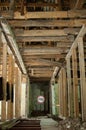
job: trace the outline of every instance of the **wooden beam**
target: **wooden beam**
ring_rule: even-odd
[[[22,72],[26,74],[26,70],[24,64],[20,53],[16,42],[10,27],[8,24],[9,23],[3,23],[5,22],[1,21],[1,25],[5,39],[6,39],[8,45],[12,51],[18,64],[21,69]],[[2,41],[4,40],[3,38]],[[9,32],[9,36],[8,34]]]
[[[50,72],[43,74],[37,74],[39,73],[33,74],[29,74],[30,77],[40,78],[38,77],[42,78],[47,77],[47,78],[51,78],[51,77],[53,73],[52,71],[52,73]]]
[[[44,2],[46,3],[42,2],[38,2],[34,3],[26,3],[26,7],[52,7],[56,8],[58,5],[59,4],[53,3],[52,3]],[[8,2],[2,3],[1,1],[0,3],[0,8],[7,7],[9,7],[10,6]],[[21,8],[21,3],[16,2],[18,3],[16,3],[15,1],[15,8]]]
[[[78,46],[79,56],[79,60],[80,74],[80,80],[81,94],[81,105],[82,109],[81,107],[82,113],[82,120],[85,121],[86,121],[86,89],[85,85],[86,87],[85,73],[85,67],[84,54],[84,50],[83,41],[83,37],[79,37],[78,40]],[[86,32],[85,31],[85,33],[86,33]]]
[[[75,5],[74,9],[82,9],[83,3],[84,5],[85,0],[77,0]]]
[[[19,83],[19,71],[18,67],[15,67],[15,118],[19,118],[20,116],[19,102],[19,92],[20,94],[19,90],[19,86],[20,88]]]
[[[73,11],[61,11],[47,12],[28,12],[30,13],[27,12],[24,16],[20,16],[22,15],[18,12],[15,12],[14,17],[14,19],[30,19],[37,18],[35,19],[40,18],[74,18],[78,17],[81,18],[79,17],[83,18],[81,17],[85,18],[86,16],[86,10],[73,10],[75,11],[71,10]]]
[[[70,117],[73,116],[73,93],[72,86],[71,75],[71,71],[70,58],[68,58],[66,59],[67,65],[67,75],[68,89],[68,114]]]
[[[67,42],[73,42],[74,40],[74,36],[72,35],[68,36],[64,36],[58,37],[60,36],[56,37],[16,37],[17,42],[38,42],[41,41],[41,42],[45,41],[43,42],[47,41],[51,41],[56,42],[54,41],[58,42],[56,41],[64,42],[62,41]]]
[[[11,101],[14,100],[14,95],[13,95],[12,94],[12,90],[14,92],[14,70],[15,62],[13,58],[13,56],[11,53],[8,57],[9,57],[8,61],[9,59],[8,72],[8,80],[10,87],[10,100],[8,100],[8,104],[7,115],[7,119],[9,120],[13,119],[13,102],[15,101]],[[13,97],[13,98],[12,100],[12,95]],[[13,93],[13,94],[14,94],[14,93]]]
[[[27,62],[25,62],[25,65],[34,66],[32,65],[36,66],[39,65],[37,66],[44,65],[50,65],[48,66],[52,65],[55,65],[61,67],[62,65],[62,63],[57,62],[48,60],[40,59],[32,60],[34,59],[30,60]]]
[[[7,75],[7,43],[3,43],[3,57],[2,70],[3,84],[3,90],[4,98],[1,103],[1,121],[6,121],[6,89]]]
[[[66,58],[71,56],[72,52],[72,50],[78,46],[77,43],[77,42],[79,38],[79,37],[83,37],[85,35],[86,31],[86,26],[84,25],[83,25],[78,35],[72,45],[70,50],[67,55]]]
[[[11,24],[12,27],[81,27],[82,25],[86,25],[86,19],[73,19],[63,20],[65,19],[61,20],[57,19],[59,20],[51,20],[47,19],[45,20],[8,20],[9,24]]]
[[[55,47],[49,47],[45,48],[47,47],[37,48],[32,48],[28,47],[30,48],[26,48],[21,51],[23,53],[21,54],[28,53],[28,55],[35,55],[36,53],[36,55],[49,54],[56,54],[67,53],[69,51],[63,48],[64,49],[58,49],[58,46],[57,48]]]
[[[22,36],[22,37],[26,36],[30,36],[28,37],[33,36],[66,36],[67,34],[63,31],[65,30],[49,30],[51,29],[47,30],[23,30],[19,29],[21,30],[17,29],[15,32],[16,37],[17,36]]]
[[[63,96],[63,101],[64,99],[63,106],[63,116],[66,117],[68,116],[68,108],[67,104],[68,106],[67,101],[67,81],[66,72],[65,68],[62,68],[62,82]]]
[[[9,63],[8,66],[8,81],[10,86],[9,87],[10,93],[9,91],[10,95],[10,100],[8,100],[8,104],[7,113],[7,119],[10,120],[14,117],[11,117],[11,111],[12,113],[11,106],[11,98],[12,94],[11,96],[12,92],[11,94],[12,90],[12,77],[13,79],[12,72],[12,63],[13,57],[11,53],[8,57],[9,57],[8,60],[9,60],[8,63]]]
[[[15,0],[11,0],[9,6],[9,13],[13,18],[14,14],[15,4]]]
[[[80,29],[76,29],[70,28],[71,29],[65,28],[67,29],[52,29],[54,30],[50,29],[46,30],[47,29],[43,30],[45,29],[41,30],[36,30],[38,29],[34,30],[29,30],[17,29],[15,30],[15,34],[16,36],[20,36],[24,37],[25,36],[30,36],[28,37],[33,36],[67,36],[69,34],[74,34],[74,35],[78,34],[78,33]]]
[[[59,116],[63,117],[63,111],[64,107],[63,109],[64,106],[63,103],[64,105],[63,100],[64,100],[63,97],[63,91],[62,80],[63,82],[62,75],[62,68],[59,73],[59,106],[60,104],[59,111]]]
[[[72,62],[73,76],[73,90],[74,104],[74,116],[75,118],[79,117],[79,108],[78,95],[78,81],[77,68],[77,60],[76,49],[73,49],[72,54]]]
[[[14,17],[12,17],[7,13],[9,12],[1,12],[1,15],[6,18],[10,18],[8,19],[12,18],[17,19],[35,19],[50,18],[78,18],[76,17],[81,18],[85,18],[86,16],[86,10],[71,10],[67,11],[55,11],[41,12],[27,12],[26,14],[22,16],[20,12],[16,11],[14,14]]]
[[[23,54],[22,52],[22,56],[25,61],[31,59],[38,59],[42,58],[47,59],[56,59],[65,58],[65,54],[50,54],[48,55],[49,54],[45,55],[47,54],[42,55],[44,54],[40,55],[42,54],[38,55],[32,55],[28,56],[28,54]]]

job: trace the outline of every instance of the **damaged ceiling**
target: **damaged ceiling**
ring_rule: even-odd
[[[34,0],[0,0],[0,15],[6,19],[10,25],[14,34],[23,60],[28,74],[31,80],[50,80],[53,74],[56,67],[58,68],[57,71],[63,66],[65,66],[65,58],[78,34],[81,28],[85,23],[86,26],[86,1],[84,0]]]

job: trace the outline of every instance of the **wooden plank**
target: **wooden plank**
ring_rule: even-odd
[[[16,59],[12,58],[12,64],[11,62],[12,66],[11,79],[11,83],[12,87],[11,90],[12,92],[12,88],[13,89],[13,101],[11,101],[11,119],[13,119],[14,115],[14,76],[15,72],[14,74],[15,68],[15,60]],[[12,98],[12,97],[11,96],[11,98]]]
[[[57,66],[61,67],[62,65],[62,64],[58,62],[54,62],[45,60],[32,60],[24,63],[26,64],[24,65],[29,66]]]
[[[11,54],[7,57],[9,57],[8,61],[9,59],[8,63],[9,61],[8,68],[8,81],[10,86],[9,90],[10,88],[10,97],[11,99],[11,94],[12,88],[11,83],[12,85],[11,79],[12,81],[11,77],[12,79],[12,57],[13,59],[12,54]],[[11,117],[11,100],[12,99],[8,100],[7,113],[7,119],[9,120],[13,119]]]
[[[82,9],[82,7],[85,2],[84,0],[74,0],[72,1],[70,0],[70,5],[71,9]]]
[[[14,36],[11,29],[9,25],[3,22],[1,22],[1,26],[3,31],[4,37],[2,40],[3,42],[5,38],[9,47],[12,51],[14,55],[17,62],[17,63],[22,71],[22,72],[26,74],[26,68],[25,67],[20,53],[16,42],[14,39]],[[11,35],[6,35],[9,33]]]
[[[39,42],[40,41],[42,42],[45,41],[43,42],[48,41],[53,41],[53,42],[57,41],[64,42],[62,41],[67,42],[73,42],[74,40],[74,36],[72,35],[68,36],[64,36],[58,37],[60,36],[56,37],[16,37],[17,42]]]
[[[51,54],[47,55],[49,54],[45,55],[47,54],[42,55],[44,54],[40,55],[42,54],[38,55],[32,55],[28,56],[28,54],[22,54],[23,58],[23,59],[27,60],[32,59],[41,59],[39,58],[49,59],[54,58],[55,59],[56,57],[57,60],[61,58],[65,58],[65,54]]]
[[[45,54],[59,54],[65,52],[63,53],[67,53],[69,51],[63,48],[64,49],[60,49],[58,51],[58,48],[54,47],[50,47],[44,48],[46,47],[38,48],[32,48],[28,47],[30,48],[26,48],[21,51],[23,53],[28,53],[28,55],[35,55],[36,53],[36,55],[40,54],[38,55],[42,54],[40,55]]]
[[[3,84],[3,90],[4,98],[1,103],[1,119],[2,121],[6,121],[6,88],[7,74],[7,44],[5,43],[3,43],[3,57],[2,70]]]
[[[14,31],[16,36],[20,36],[24,37],[25,36],[30,36],[28,37],[33,36],[65,36],[69,34],[73,34],[74,35],[78,34],[78,33],[80,29],[78,29],[68,28],[70,29],[66,28],[64,29],[51,29],[45,30],[47,29],[43,30],[45,29],[41,30],[42,29],[38,30],[37,29],[35,30],[30,30],[16,29]]]
[[[79,117],[79,108],[78,95],[78,81],[77,68],[77,60],[76,49],[73,49],[72,54],[72,62],[73,76],[73,90],[74,104],[74,115],[75,119],[77,117]]]
[[[77,0],[75,5],[74,9],[82,9],[82,7],[85,1],[83,0]]]
[[[65,36],[68,34],[63,31],[65,30],[50,30],[52,29],[44,30],[23,30],[19,29],[21,30],[17,29],[15,32],[16,37],[17,36],[22,36],[22,37],[26,36],[30,36],[28,37],[33,36]]]
[[[59,100],[59,105],[60,103],[59,112],[60,116],[63,117],[63,106],[64,108],[63,103],[63,99],[64,101],[63,96],[63,90],[62,86],[63,88],[62,83],[62,70],[61,68],[59,75],[59,97],[60,95]]]
[[[66,72],[65,68],[62,68],[62,82],[63,86],[62,84],[63,92],[63,100],[64,100],[63,104],[64,102],[63,107],[63,116],[66,117],[68,116],[68,108],[67,104],[68,106],[67,101],[67,81]]]
[[[19,116],[19,102],[18,95],[19,91],[18,93],[19,88],[18,90],[19,85],[18,76],[19,76],[18,73],[18,67],[15,67],[15,118],[18,118]]]
[[[19,112],[18,116],[20,117],[21,115],[21,77],[22,75],[20,70],[19,69],[18,80],[19,84],[18,85],[18,96],[19,104],[18,108]]]
[[[15,4],[15,0],[11,0],[9,6],[9,13],[13,18],[14,12]]]
[[[86,89],[85,85],[86,87],[85,73],[85,67],[84,54],[84,50],[83,41],[83,37],[80,37],[78,40],[78,46],[79,56],[79,60],[80,74],[80,79],[81,93],[81,103],[82,109],[81,107],[82,111],[82,120],[86,121]]]
[[[82,25],[86,25],[86,19],[75,19],[61,20],[57,19],[59,20],[49,20],[45,19],[47,20],[9,20],[11,21],[7,20],[9,21],[9,25],[10,23],[12,27],[81,27]]]
[[[28,12],[24,15],[21,15],[21,13],[17,11],[15,11],[14,16],[15,17],[11,17],[6,10],[4,13],[2,10],[1,14],[2,16],[10,19],[10,18],[19,19],[34,19],[49,18],[78,18],[76,17],[81,18],[85,18],[86,16],[86,10],[70,10],[68,11],[49,11],[45,12],[47,11],[43,12]]]
[[[68,58],[66,59],[67,65],[67,75],[68,89],[68,111],[69,109],[68,114],[69,116],[73,116],[73,93],[72,86],[71,75],[71,71],[70,58]]]
[[[58,11],[54,12],[50,11],[52,12],[29,12],[28,14],[28,11],[25,15],[21,16],[22,15],[18,12],[15,12],[14,15],[14,19],[30,19],[37,18],[35,19],[40,18],[67,18],[68,17],[67,12],[68,11]]]
[[[54,7],[54,8],[58,6],[58,4],[53,3],[49,3],[45,2],[47,3],[41,2],[37,2],[35,3],[28,3],[27,2],[26,7]],[[8,2],[2,3],[1,1],[0,3],[0,8],[5,7],[9,7],[10,6]],[[17,2],[17,4],[15,1],[15,8],[21,8],[21,3]]]
[[[86,10],[73,10],[75,11],[71,10],[73,11],[57,11],[51,12],[53,11],[47,12],[28,12],[30,13],[27,12],[24,16],[20,16],[22,15],[18,12],[15,12],[14,15],[14,19],[30,19],[37,18],[35,19],[40,18],[74,18],[78,17],[81,18],[79,17],[84,18],[86,17]]]
[[[78,46],[77,43],[79,37],[83,37],[85,35],[86,31],[86,26],[84,25],[83,25],[78,35],[72,45],[70,50],[67,55],[66,58],[71,56],[72,52],[72,50]]]

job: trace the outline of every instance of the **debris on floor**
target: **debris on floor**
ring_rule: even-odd
[[[64,120],[58,122],[58,127],[57,125],[58,129],[59,130],[86,130],[86,122],[83,122],[78,118],[73,119],[75,118],[68,118]]]

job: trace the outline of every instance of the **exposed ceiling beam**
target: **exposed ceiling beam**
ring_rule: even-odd
[[[12,50],[15,57],[20,68],[25,75],[27,72],[25,67],[20,53],[16,42],[14,38],[11,30],[8,24],[8,22],[7,24],[5,20],[4,22],[2,18],[0,22],[0,23],[2,31],[3,31],[3,34],[5,38],[7,41],[7,43],[11,50]],[[3,38],[2,41],[4,40]],[[9,35],[8,36],[8,34],[9,34]]]
[[[42,54],[38,55],[32,55],[28,56],[28,54],[22,54],[23,59],[27,60],[32,59],[42,58],[46,59],[50,59],[54,58],[58,59],[66,57],[65,56],[65,54],[49,54],[45,55],[47,54],[42,55],[44,54],[40,55]]]
[[[62,49],[58,49],[58,46],[57,48],[55,47],[49,47],[45,48],[47,47],[44,47],[40,48],[28,48],[24,49],[26,48],[22,49],[21,53],[23,54],[26,53],[29,55],[27,56],[34,55],[38,55],[47,54],[45,55],[52,54],[56,54],[67,53],[68,51],[68,50],[64,48]]]
[[[55,37],[40,37],[42,36],[38,37],[16,37],[17,42],[40,42],[38,41],[42,42],[45,41],[43,42],[48,41],[58,41],[63,42],[61,41],[66,42],[73,42],[74,40],[74,36],[72,35],[68,35],[70,36],[63,36],[59,37],[61,36]]]
[[[43,59],[37,59],[33,60],[34,59],[30,60],[27,62],[25,62],[25,65],[30,66],[42,66],[40,65],[45,66],[43,65],[48,66],[46,65],[51,66],[53,66],[51,65],[61,67],[62,65],[62,63],[56,61],[52,61]]]
[[[47,29],[43,30],[45,29],[40,30],[42,29],[38,30],[37,29],[35,30],[30,30],[16,29],[15,31],[15,35],[18,36],[30,36],[28,37],[33,36],[66,36],[68,34],[78,34],[78,33],[80,29],[76,28],[72,29],[74,28],[68,28],[70,29],[67,28],[65,29],[51,29],[45,30]]]
[[[48,2],[45,3],[41,2],[37,2],[35,3],[26,3],[26,7],[57,7],[59,5],[54,3],[48,3],[50,2],[46,3]],[[9,7],[9,3],[7,2],[4,3],[0,2],[0,8],[3,7]],[[15,7],[17,8],[21,8],[21,3],[16,2],[18,3],[16,3],[15,1]],[[23,6],[24,6],[24,5],[23,4]]]
[[[86,18],[86,10],[71,10],[69,11],[53,11],[45,12],[47,11],[43,12],[28,12],[24,15],[22,16],[20,12],[16,11],[14,14],[14,17],[11,17],[6,10],[6,12],[1,11],[1,15],[6,18],[11,19],[9,18],[20,19],[35,19],[50,18],[78,18],[76,17],[81,18]]]
[[[80,27],[84,24],[86,24],[86,19],[75,19],[61,20],[57,19],[59,20],[49,20],[45,19],[47,20],[10,20],[9,23],[10,23],[12,27],[35,27],[33,26],[38,27]]]

